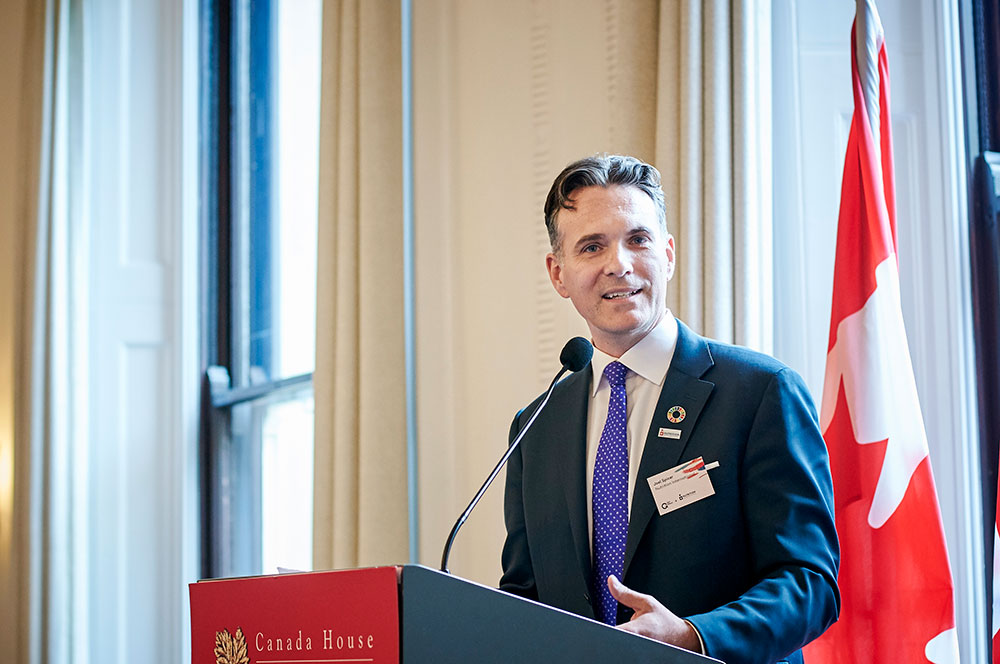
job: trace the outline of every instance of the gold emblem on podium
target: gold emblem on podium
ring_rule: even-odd
[[[241,628],[238,626],[234,635],[225,629],[221,631],[216,632],[216,643],[214,651],[217,664],[249,664],[249,658],[247,652],[247,644]]]

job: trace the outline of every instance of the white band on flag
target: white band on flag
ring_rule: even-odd
[[[857,63],[870,129],[873,135],[875,150],[874,155],[881,173],[880,124],[880,76],[878,66],[879,52],[884,41],[884,32],[878,12],[873,0],[857,0],[857,10],[855,26],[856,36],[855,48]]]

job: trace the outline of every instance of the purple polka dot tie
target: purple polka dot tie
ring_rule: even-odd
[[[616,625],[618,603],[611,594],[607,585],[608,576],[622,577],[628,526],[628,512],[627,499],[628,477],[627,417],[625,379],[628,370],[621,362],[614,361],[605,367],[604,374],[611,388],[607,419],[600,440],[595,463],[593,482],[592,503],[593,522],[594,592],[598,600],[597,619],[609,625]]]

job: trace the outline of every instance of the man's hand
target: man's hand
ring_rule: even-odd
[[[628,588],[613,575],[608,577],[608,585],[611,593],[618,602],[632,609],[634,614],[629,622],[618,626],[619,629],[641,635],[696,652],[701,650],[699,637],[691,625],[671,612],[652,596],[640,593]]]

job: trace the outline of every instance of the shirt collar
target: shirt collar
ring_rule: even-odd
[[[615,358],[595,348],[591,365],[593,373],[592,388],[592,396],[597,393],[602,381],[605,367],[613,361],[617,360],[626,366],[632,372],[657,385],[662,385],[675,349],[678,336],[677,321],[668,309],[658,325],[619,358]]]

